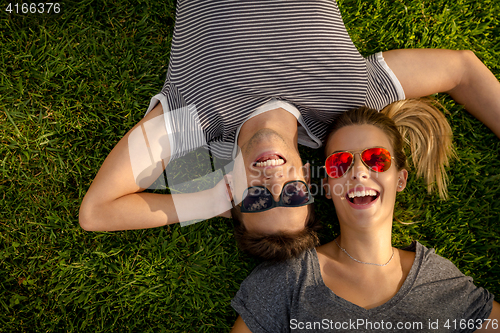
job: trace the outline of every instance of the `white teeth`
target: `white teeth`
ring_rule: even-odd
[[[282,159],[278,159],[276,160],[272,159],[262,162],[257,162],[255,165],[255,166],[260,167],[277,166],[284,164],[284,160]]]
[[[348,197],[351,198],[357,197],[372,196],[376,196],[377,194],[378,193],[374,190],[364,190],[362,191],[355,191],[348,193]]]

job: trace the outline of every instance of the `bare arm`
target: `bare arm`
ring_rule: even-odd
[[[469,112],[488,127],[500,138],[500,83],[486,66],[470,51],[459,51],[435,49],[405,49],[384,52],[383,55],[387,63],[401,83],[407,98],[417,98],[439,92],[446,92],[457,102],[464,105]]]
[[[251,333],[250,329],[247,327],[241,316],[238,316],[238,317],[231,331],[231,333]]]
[[[156,107],[124,136],[113,149],[105,160],[83,200],[80,208],[79,221],[83,229],[91,231],[108,231],[138,229],[156,227],[179,222],[179,216],[182,212],[183,221],[200,218],[209,218],[218,215],[216,202],[224,205],[225,191],[225,184],[221,183],[211,190],[190,194],[183,194],[175,195],[175,205],[172,195],[147,193],[141,192],[158,178],[163,171],[170,158],[170,146],[166,130],[162,130],[163,123],[163,110],[160,102]],[[147,130],[152,135],[145,135]],[[193,210],[193,202],[197,203]]]
[[[483,323],[481,329],[476,330],[476,331],[481,332],[500,332],[500,305],[497,301],[493,301],[493,308],[491,313],[489,317],[490,322],[486,321]]]

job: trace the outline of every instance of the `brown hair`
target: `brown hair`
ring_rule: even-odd
[[[270,235],[261,233],[250,232],[246,229],[242,220],[242,215],[239,208],[232,208],[231,212],[234,223],[234,235],[240,249],[250,255],[267,260],[282,261],[296,257],[306,250],[319,245],[319,239],[316,232],[321,228],[320,222],[315,217],[313,203],[308,206],[308,214],[304,229],[298,232],[290,233],[282,232]]]
[[[423,176],[427,184],[428,192],[433,191],[435,184],[442,199],[447,199],[447,179],[445,167],[449,165],[449,161],[455,154],[452,144],[452,131],[443,113],[436,107],[440,104],[430,99],[409,99],[390,104],[380,112],[366,107],[354,109],[340,115],[330,126],[325,143],[333,133],[345,126],[366,124],[375,126],[385,132],[394,148],[396,165],[399,170],[407,167],[404,149],[404,143],[410,148],[412,163],[416,170],[417,177]]]

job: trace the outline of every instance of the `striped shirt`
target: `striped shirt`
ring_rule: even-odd
[[[258,108],[271,101],[282,101],[291,105],[300,112],[300,122],[305,129],[302,134],[310,137],[299,139],[299,142],[318,149],[329,125],[337,115],[357,106],[366,105],[380,110],[389,103],[404,98],[404,94],[399,83],[384,61],[380,53],[364,59],[352,43],[343,22],[335,0],[296,1],[290,0],[251,0],[245,1],[223,0],[214,1],[178,0],[174,33],[169,66],[165,83],[160,93],[153,97],[148,112],[160,101],[165,111],[170,114],[165,116],[168,131],[172,138],[171,160],[201,146],[208,146],[215,156],[225,159],[231,159],[238,129]]]

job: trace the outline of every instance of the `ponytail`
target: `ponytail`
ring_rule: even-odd
[[[423,176],[427,184],[428,191],[431,192],[436,185],[439,194],[442,199],[447,199],[447,178],[445,166],[449,166],[449,159],[456,157],[452,144],[452,130],[444,115],[437,107],[437,105],[441,106],[437,101],[429,99],[409,99],[393,103],[386,107],[381,112],[393,120],[405,143],[410,149],[412,163],[416,170],[417,177]]]
[[[328,128],[325,144],[325,154],[328,148],[326,144],[333,133],[345,126],[366,124],[378,127],[388,136],[394,150],[396,167],[400,170],[407,167],[406,158],[404,147],[408,145],[411,155],[412,163],[416,170],[417,177],[423,176],[427,184],[428,191],[431,192],[436,186],[441,199],[447,199],[447,177],[445,167],[449,165],[449,160],[456,156],[452,144],[452,131],[444,115],[437,107],[438,103],[431,99],[411,99],[399,101],[391,104],[380,112],[366,107],[360,107],[341,114]]]

